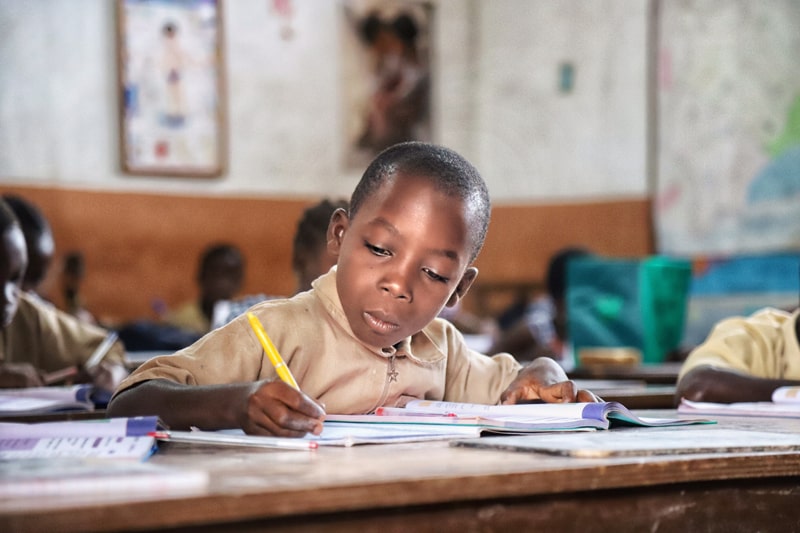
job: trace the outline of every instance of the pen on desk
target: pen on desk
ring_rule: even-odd
[[[279,377],[285,382],[297,390],[300,390],[298,385],[290,370],[283,360],[278,351],[268,336],[261,323],[255,315],[251,312],[247,312],[247,317],[252,328],[260,342],[268,358],[274,367]]]
[[[74,377],[78,374],[78,368],[75,366],[71,366],[63,369],[45,374],[42,378],[46,386],[61,383],[62,383]]]
[[[117,340],[118,336],[116,332],[110,332],[102,342],[98,346],[84,365],[84,369],[90,370],[97,366],[105,357],[109,352],[111,348]]]

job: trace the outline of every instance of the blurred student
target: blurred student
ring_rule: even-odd
[[[55,244],[50,225],[45,217],[38,207],[29,201],[17,195],[7,194],[2,197],[15,216],[18,221],[24,237],[28,256],[28,262],[21,288],[25,292],[39,296],[38,289],[46,277],[55,253]]]
[[[61,281],[61,287],[64,300],[64,311],[73,316],[86,322],[96,324],[97,320],[85,306],[81,293],[81,286],[85,278],[85,264],[83,254],[78,251],[73,251],[67,253],[64,257],[64,264]]]
[[[2,288],[0,299],[0,388],[38,386],[47,384],[49,374],[74,366],[79,371],[73,381],[92,381],[101,388],[108,391],[113,390],[128,373],[122,364],[124,358],[124,346],[119,342],[115,343],[104,360],[90,373],[79,369],[108,335],[104,330],[79,321],[22,290],[28,259],[24,236],[19,223],[11,210],[4,201],[0,201],[0,281]]]
[[[239,249],[231,244],[222,243],[213,245],[205,249],[200,258],[197,276],[199,291],[198,299],[185,303],[177,309],[167,313],[163,320],[165,324],[189,332],[202,335],[211,330],[212,321],[214,317],[215,306],[218,302],[234,298],[239,291],[244,280],[245,262],[243,256]]]
[[[292,257],[292,269],[296,283],[295,294],[311,289],[312,282],[336,264],[337,257],[328,251],[327,242],[327,228],[333,214],[337,209],[348,209],[347,200],[332,200],[327,198],[305,209],[298,223],[293,240]],[[212,323],[212,329],[224,325],[243,313],[250,307],[260,302],[286,296],[270,296],[263,294],[252,294],[233,300],[224,300],[217,302]]]
[[[591,255],[588,250],[578,247],[567,247],[554,254],[549,261],[545,279],[546,293],[536,298],[526,306],[525,315],[507,330],[498,334],[498,338],[489,353],[507,352],[511,353],[520,360],[530,360],[543,356],[553,357],[567,368],[571,368],[574,364],[567,338],[566,326],[567,320],[566,298],[567,286],[567,267],[570,261]]]
[[[248,433],[300,437],[309,432],[320,434],[326,413],[368,413],[383,405],[401,405],[413,398],[494,404],[499,402],[514,403],[524,399],[539,399],[550,402],[597,401],[592,393],[577,389],[557,363],[543,357],[523,368],[507,353],[490,357],[469,349],[458,331],[448,322],[436,317],[444,306],[456,304],[465,294],[479,272],[472,265],[483,244],[490,219],[490,202],[485,182],[474,167],[451,149],[423,143],[402,143],[385,150],[370,164],[352,194],[349,212],[337,209],[328,227],[328,249],[338,257],[337,266],[315,281],[311,290],[286,299],[263,302],[250,310],[265,325],[273,342],[298,382],[300,391],[278,378],[274,367],[264,362],[263,350],[246,316],[241,316],[182,351],[148,361],[120,386],[109,406],[109,416],[159,415],[173,428],[195,426],[202,429],[241,428]]]
[[[800,385],[800,309],[790,312],[766,307],[747,317],[733,317],[722,320],[715,325],[706,340],[692,351],[684,363],[679,374],[676,397],[690,400],[723,403],[769,401],[774,390],[780,386]]]
[[[348,210],[348,200],[335,200],[325,199],[320,202],[306,209],[298,223],[293,241],[292,262],[292,268],[296,282],[296,293],[306,291],[311,289],[313,281],[323,274],[328,272],[332,266],[336,264],[337,257],[328,251],[327,240],[327,232],[329,223],[334,212],[338,209]]]

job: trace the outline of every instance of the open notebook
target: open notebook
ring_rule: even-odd
[[[0,416],[8,416],[63,412],[86,411],[92,411],[96,407],[92,396],[95,391],[94,386],[87,384],[68,386],[35,387],[16,389],[0,389]]]
[[[675,426],[711,422],[707,420],[689,419],[640,417],[634,414],[621,403],[615,402],[549,404],[545,403],[508,405],[490,405],[420,400],[413,400],[403,408],[382,407],[376,411],[376,418],[402,422],[403,418],[413,417],[417,423],[423,423],[428,418],[428,423],[457,424],[474,424],[489,432],[502,433],[517,433],[585,429],[608,429],[614,426],[637,426],[656,427]]]
[[[519,434],[570,431],[590,431],[606,429],[613,425],[665,427],[711,422],[702,419],[643,418],[635,415],[617,402],[568,404],[533,404],[509,406],[496,406],[445,402],[413,401],[404,408],[382,408],[374,415],[327,415],[321,436],[309,435],[302,439],[291,439],[245,435],[241,430],[183,432],[179,431],[164,432],[162,438],[168,441],[265,447],[306,450],[322,446],[350,446],[354,445],[473,438],[489,433]]]

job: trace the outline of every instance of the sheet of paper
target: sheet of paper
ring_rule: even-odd
[[[768,451],[800,451],[800,435],[714,428],[710,429],[688,429],[684,428],[664,429],[659,428],[633,431],[626,430],[573,434],[529,435],[453,441],[454,446],[543,453],[588,458],[596,458],[613,456],[718,453],[754,453]]]

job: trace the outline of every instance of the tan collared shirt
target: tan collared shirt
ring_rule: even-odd
[[[107,332],[100,328],[80,321],[72,316],[60,311],[51,305],[23,292],[20,296],[19,308],[10,325],[0,332],[0,361],[8,363],[30,363],[35,367],[46,372],[51,372],[86,362],[93,352],[106,337]],[[106,358],[120,363],[124,362],[124,346],[118,341],[111,349]]]
[[[436,319],[420,332],[392,347],[378,349],[361,343],[351,331],[336,291],[336,273],[334,269],[314,282],[313,289],[289,299],[264,301],[250,309],[260,320],[304,392],[325,405],[328,413],[343,414],[368,413],[383,405],[401,405],[410,398],[486,403],[498,403],[501,394],[518,374],[520,366],[509,353],[489,357],[470,350],[455,327],[445,320]],[[165,379],[188,385],[228,384],[276,378],[275,371],[263,351],[245,316],[241,315],[228,324],[211,332],[192,345],[172,355],[158,357],[147,362],[122,383],[117,393],[139,382],[154,379]]]
[[[706,341],[692,351],[682,367],[679,379],[690,370],[699,366],[706,365],[737,371],[761,378],[800,380],[800,349],[795,329],[800,310],[791,313],[771,308],[765,308],[748,317],[734,317],[723,320],[715,325]]]
[[[202,335],[210,331],[211,327],[210,321],[203,313],[198,302],[187,302],[175,310],[168,313],[164,319],[164,323],[188,331]]]

